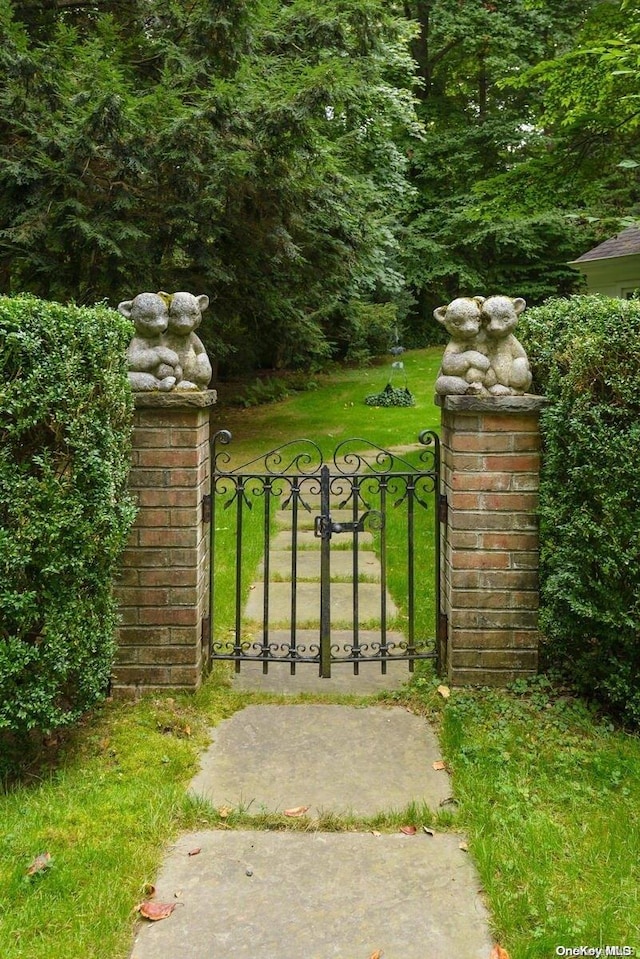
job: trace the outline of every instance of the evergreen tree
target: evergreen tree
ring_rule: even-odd
[[[388,5],[368,0],[296,0],[284,5],[276,0],[196,0],[188,5],[164,0],[29,3],[0,0],[2,79],[0,83],[0,276],[3,292],[29,290],[46,297],[90,302],[107,297],[113,304],[141,289],[192,289],[213,294],[214,351],[242,350],[242,363],[305,365],[320,361],[357,332],[355,305],[361,300],[385,303],[399,295],[403,281],[397,269],[400,216],[409,188],[405,175],[406,159],[395,143],[417,129],[411,95],[410,25]],[[381,313],[390,325],[393,315],[386,308]]]

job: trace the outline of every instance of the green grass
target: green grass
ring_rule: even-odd
[[[545,676],[517,683],[509,690],[454,690],[446,704],[434,689],[437,682],[424,672],[415,681],[412,695],[398,697],[439,722],[444,755],[452,772],[457,806],[457,826],[467,833],[470,853],[477,866],[493,919],[495,937],[514,959],[548,959],[559,945],[624,945],[640,949],[640,739],[613,727],[565,689],[555,688]]]
[[[391,812],[371,820],[345,819],[327,815],[314,819],[290,819],[249,809],[222,815],[205,802],[187,797],[186,788],[208,739],[207,729],[249,703],[282,701],[276,696],[234,693],[227,685],[228,668],[219,666],[196,696],[150,696],[133,705],[105,703],[57,748],[49,746],[47,763],[34,764],[20,783],[8,784],[0,800],[0,956],[5,959],[122,959],[129,954],[136,919],[133,909],[145,896],[168,845],[181,830],[205,827],[307,830],[375,829],[384,832],[409,824],[465,833],[484,888],[497,939],[513,959],[550,959],[557,946],[630,945],[640,950],[640,739],[606,723],[565,689],[555,689],[542,677],[508,691],[454,690],[446,702],[436,691],[438,682],[427,665],[419,665],[410,690],[387,696],[388,701],[429,717],[440,732],[444,757],[452,773],[457,806],[434,815],[419,807]],[[373,411],[359,404],[360,421],[346,404],[383,384],[384,374],[370,368],[365,386],[362,371],[348,371],[332,386],[267,407],[228,413],[243,457],[276,445],[293,432],[317,438],[330,451],[339,435],[368,435],[382,446],[410,444],[422,428],[433,428],[439,415],[430,405],[437,355],[430,351],[408,355],[409,383],[423,408]],[[253,516],[245,562],[255,570],[260,558],[260,509]],[[51,853],[51,867],[31,880],[25,876],[28,865],[43,852]],[[227,584],[233,581],[233,552],[220,558]],[[389,550],[402,551],[402,534],[388,528]],[[356,704],[376,701],[336,695],[332,701]],[[320,697],[300,696],[294,702],[317,701]],[[327,433],[311,434],[321,420]],[[367,427],[380,424],[380,434]]]
[[[329,457],[339,443],[352,437],[362,437],[373,440],[382,447],[414,444],[421,430],[438,428],[440,412],[433,402],[434,384],[442,353],[441,347],[426,350],[410,351],[403,355],[408,386],[416,399],[416,406],[408,408],[375,408],[364,405],[365,396],[378,391],[386,384],[391,364],[338,371],[330,377],[314,377],[318,389],[293,395],[278,403],[244,409],[221,407],[214,410],[214,429],[229,429],[233,435],[233,441],[226,450],[232,458],[232,465],[237,466],[294,438],[307,437],[319,445],[325,457]]]

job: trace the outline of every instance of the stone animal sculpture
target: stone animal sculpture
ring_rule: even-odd
[[[452,338],[446,348],[436,382],[436,392],[440,395],[521,395],[529,388],[532,379],[528,360],[524,349],[512,332],[526,304],[525,299],[502,296],[457,298],[447,306],[438,307],[434,312],[435,318],[444,325]]]
[[[460,395],[485,393],[484,378],[489,370],[490,362],[487,356],[486,335],[482,328],[481,313],[484,297],[458,297],[447,306],[438,307],[434,312],[434,316],[445,328],[452,338],[445,350],[435,386],[437,393],[441,395],[454,394]]]
[[[202,312],[209,306],[209,298],[205,295],[195,296],[186,292],[176,292],[171,297],[169,307],[169,324],[166,339],[167,345],[177,353],[182,370],[182,378],[176,385],[176,390],[203,390],[207,388],[212,376],[212,367],[203,344],[195,332],[202,322]]]
[[[522,297],[514,298],[499,295],[486,298],[482,307],[482,321],[487,340],[487,353],[491,367],[485,376],[484,385],[491,395],[521,395],[531,386],[532,376],[526,352],[512,332],[517,324],[519,316],[526,307],[526,302]]]
[[[182,377],[182,371],[177,353],[166,345],[163,336],[168,329],[169,317],[166,297],[160,294],[146,292],[137,295],[133,300],[121,302],[118,306],[118,311],[133,322],[136,334],[132,339],[127,350],[127,359],[129,367],[128,377],[133,391],[171,391]]]
[[[202,311],[207,308],[210,299],[205,295],[197,296],[184,292],[170,293],[140,293],[132,300],[121,302],[118,306],[119,312],[133,321],[136,333],[128,347],[129,380],[134,391],[188,391],[205,390],[211,380],[212,368],[204,346],[195,332],[202,320]]]

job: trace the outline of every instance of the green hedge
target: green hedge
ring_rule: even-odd
[[[83,308],[42,301],[30,296],[0,297],[0,731],[50,730],[73,721],[106,692],[114,649],[115,610],[111,583],[135,513],[127,489],[131,439],[132,397],[127,381],[125,351],[133,329],[123,317],[104,306]]]
[[[629,724],[640,725],[640,301],[627,301],[599,296],[582,296],[552,301],[524,313],[517,333],[529,355],[534,373],[534,388],[551,400],[542,417],[544,453],[541,486],[541,622],[548,661],[560,667],[584,693],[597,697]]]

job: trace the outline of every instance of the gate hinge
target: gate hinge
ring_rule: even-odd
[[[439,522],[445,524],[447,523],[448,515],[448,500],[446,494],[440,494],[438,501],[438,514]]]
[[[212,516],[212,498],[211,494],[205,494],[202,499],[202,523],[210,523]]]

